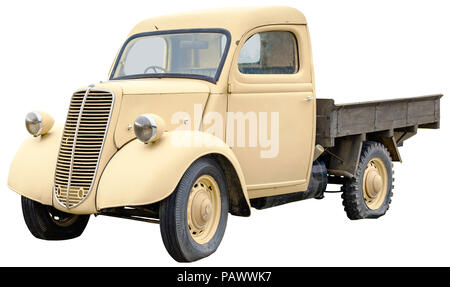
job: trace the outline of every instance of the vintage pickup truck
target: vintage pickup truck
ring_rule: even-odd
[[[402,161],[398,148],[421,128],[439,129],[440,95],[372,102],[337,105],[330,99],[316,99],[312,55],[307,23],[302,13],[290,7],[265,7],[211,10],[159,17],[143,21],[132,30],[115,59],[107,81],[80,88],[72,95],[65,125],[53,125],[53,118],[45,112],[32,112],[26,115],[26,128],[32,136],[20,148],[11,164],[8,187],[21,195],[24,219],[31,233],[39,239],[56,240],[75,238],[83,232],[91,214],[111,216],[158,223],[166,249],[175,260],[185,262],[201,259],[213,253],[218,247],[224,235],[228,213],[239,216],[249,216],[251,207],[261,209],[309,198],[323,198],[328,183],[340,184],[346,213],[350,219],[376,218],[385,214],[391,201],[393,182],[392,161]]]

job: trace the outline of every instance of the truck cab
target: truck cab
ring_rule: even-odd
[[[10,169],[8,186],[22,196],[22,207],[27,226],[35,237],[48,240],[73,238],[82,234],[91,214],[120,217],[160,224],[162,239],[169,254],[177,261],[194,261],[212,254],[218,247],[225,231],[228,213],[239,216],[250,216],[251,207],[262,209],[309,198],[323,199],[328,182],[341,184],[345,209],[350,220],[383,216],[389,206],[392,189],[392,161],[401,161],[398,148],[420,128],[439,128],[439,95],[417,98],[347,105],[335,105],[332,99],[316,99],[311,45],[306,19],[302,13],[291,7],[259,7],[218,9],[163,16],[142,21],[130,33],[115,58],[107,80],[78,89],[72,95],[65,125],[54,124],[50,114],[38,111],[28,113],[25,124],[31,136],[18,151]]]

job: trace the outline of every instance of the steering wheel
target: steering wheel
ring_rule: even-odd
[[[153,69],[154,73],[158,73],[157,69],[158,70],[159,70],[164,73],[165,73],[168,71],[162,67],[158,66],[149,66],[144,70],[144,74],[145,74],[151,69]]]

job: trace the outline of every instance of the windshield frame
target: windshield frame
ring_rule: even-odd
[[[110,75],[110,80],[136,79],[149,78],[188,78],[204,80],[212,83],[216,84],[219,79],[225,62],[227,58],[231,42],[231,35],[229,31],[225,29],[219,28],[201,28],[199,29],[187,29],[165,30],[149,32],[135,34],[129,37],[124,43],[115,61],[114,66]],[[173,34],[181,34],[183,33],[219,33],[225,35],[227,40],[223,53],[222,57],[219,63],[215,76],[211,77],[203,75],[190,74],[176,73],[161,73],[141,74],[137,74],[129,75],[118,77],[114,77],[114,75],[125,50],[130,41],[140,37],[144,37],[160,35]]]

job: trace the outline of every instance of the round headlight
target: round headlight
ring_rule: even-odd
[[[45,134],[52,128],[54,121],[52,117],[46,113],[34,111],[27,114],[25,119],[25,123],[27,131],[32,135],[36,137]]]
[[[154,142],[159,139],[161,135],[164,130],[164,121],[158,116],[150,114],[142,114],[135,120],[134,125],[134,133],[138,139],[145,143]]]

